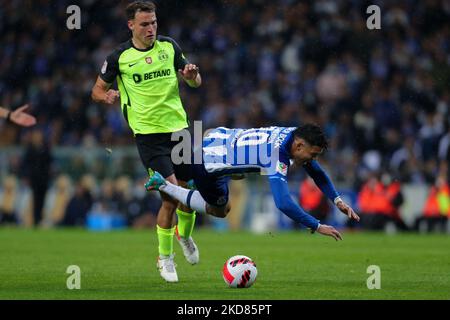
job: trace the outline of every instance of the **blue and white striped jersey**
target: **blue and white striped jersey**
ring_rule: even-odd
[[[224,175],[257,172],[268,176],[277,175],[285,177],[290,163],[288,145],[292,138],[290,133],[296,129],[295,127],[277,127],[273,127],[246,129],[233,129],[222,127],[211,130],[203,139],[203,162],[208,173]]]

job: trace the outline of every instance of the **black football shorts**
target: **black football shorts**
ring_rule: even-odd
[[[135,139],[139,154],[143,164],[146,169],[152,169],[153,171],[157,171],[165,178],[175,173],[176,178],[186,182],[192,179],[192,171],[191,164],[187,163],[175,164],[172,161],[171,154],[172,150],[180,141],[171,141],[171,137],[172,133],[155,133],[153,134],[136,134]]]

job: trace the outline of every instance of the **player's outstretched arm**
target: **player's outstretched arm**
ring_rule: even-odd
[[[319,221],[306,212],[298,205],[293,201],[290,195],[288,187],[286,181],[281,178],[276,176],[269,177],[270,184],[275,203],[278,209],[295,221],[300,223],[304,225],[314,231],[316,231],[321,234],[333,237],[336,241],[338,240],[342,240],[342,237],[338,231],[334,227],[326,225],[320,224]]]
[[[29,106],[30,105],[26,104],[22,106],[13,111],[11,111],[2,107],[0,107],[0,116],[18,125],[26,127],[32,126],[36,124],[36,118],[33,116],[25,112],[25,111]]]
[[[119,96],[119,91],[111,89],[110,90],[111,84],[106,82],[99,77],[98,77],[96,82],[93,87],[91,93],[91,97],[95,102],[100,103],[111,105],[115,103]]]
[[[293,220],[304,225],[312,230],[316,231],[319,225],[319,221],[306,212],[297,204],[292,200],[287,183],[283,179],[276,176],[271,176],[273,177],[269,177],[269,181],[273,197],[277,208]]]

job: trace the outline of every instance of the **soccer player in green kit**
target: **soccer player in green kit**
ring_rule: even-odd
[[[92,99],[98,103],[113,104],[119,97],[123,114],[134,134],[136,143],[142,161],[148,172],[159,171],[169,182],[185,187],[192,176],[190,164],[175,165],[171,159],[171,151],[177,142],[170,139],[172,134],[188,127],[187,116],[180,99],[177,74],[191,87],[200,87],[201,77],[197,66],[188,62],[177,43],[171,38],[157,35],[157,22],[155,5],[151,2],[135,1],[126,7],[128,26],[132,33],[132,39],[118,46],[106,59],[92,91]],[[189,263],[196,264],[199,260],[199,252],[191,236],[195,220],[195,211],[180,205],[177,209],[178,203],[161,192],[162,202],[157,219],[157,232],[159,244],[159,255],[157,265],[161,275],[167,282],[177,282],[178,278],[175,267],[173,251],[173,237],[176,231],[178,240]],[[176,227],[171,226],[175,210],[178,216],[178,223]],[[111,89],[113,81],[117,79],[118,91]]]

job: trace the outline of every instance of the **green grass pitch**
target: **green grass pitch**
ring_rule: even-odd
[[[10,228],[0,228],[0,299],[144,299],[161,300],[218,299],[222,300],[267,299],[301,300],[308,299],[450,299],[450,236],[407,234],[388,235],[372,233],[343,233],[344,241],[336,242],[331,238],[305,232],[274,232],[262,234],[254,234],[246,232],[218,232],[206,229],[195,230],[194,235],[200,251],[200,263],[193,267],[185,261],[178,243],[174,242],[179,282],[174,284],[164,283],[156,269],[156,233],[152,230],[134,231],[130,230],[98,233],[77,229],[45,230],[29,230]],[[250,289],[229,289],[222,279],[221,269],[227,258],[237,254],[249,255],[256,262],[258,269],[257,282]],[[81,270],[81,290],[69,290],[66,286],[67,275],[66,270],[69,265],[78,265]],[[366,269],[371,265],[378,265],[381,270],[381,289],[368,290],[366,282],[369,276]]]

